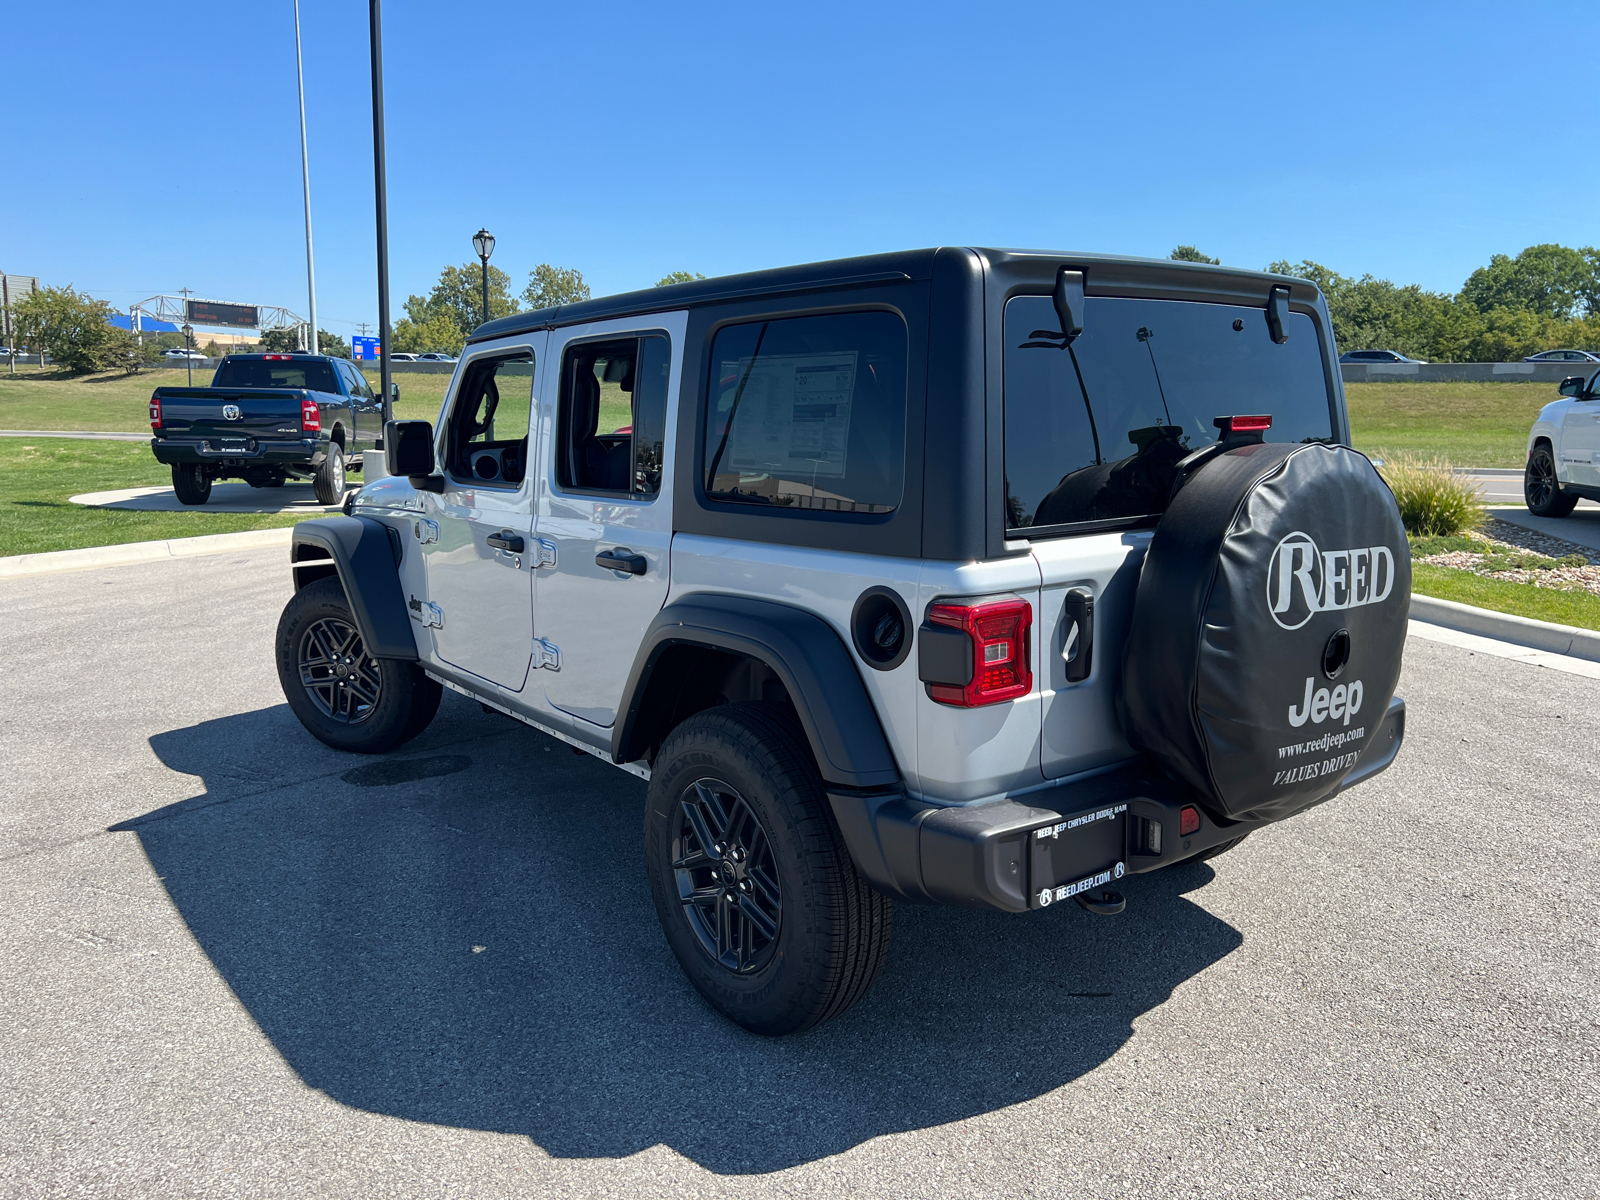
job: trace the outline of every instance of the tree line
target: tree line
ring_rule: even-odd
[[[591,299],[591,290],[580,270],[543,263],[533,268],[519,296],[511,296],[512,278],[494,265],[488,267],[488,313],[484,312],[482,266],[471,262],[457,266],[445,266],[427,296],[410,295],[404,305],[405,315],[394,324],[392,348],[397,352],[414,353],[441,352],[458,355],[473,330],[482,322],[526,311],[534,311]],[[678,270],[660,279],[655,286],[665,286],[707,278],[702,274]]]
[[[1267,271],[1312,280],[1325,294],[1339,350],[1388,349],[1430,362],[1509,362],[1548,349],[1593,349],[1600,345],[1600,249],[1542,244],[1528,247],[1516,255],[1494,254],[1488,265],[1473,270],[1457,293],[1432,292],[1414,284],[1402,285],[1368,274],[1348,277],[1314,261],[1279,260],[1265,266]],[[1220,263],[1189,244],[1175,248],[1169,257],[1176,260]]]

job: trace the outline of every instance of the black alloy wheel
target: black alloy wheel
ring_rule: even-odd
[[[301,637],[297,658],[301,683],[308,697],[322,715],[343,724],[356,725],[371,718],[383,694],[378,661],[368,656],[359,633],[352,625],[333,617],[325,617],[310,624]]]
[[[671,854],[681,910],[702,950],[721,967],[739,976],[760,970],[771,959],[782,926],[782,900],[771,842],[751,807],[733,786],[714,778],[702,778],[689,785],[680,797]]]
[[[1529,458],[1525,469],[1524,490],[1526,507],[1532,514],[1543,517],[1559,518],[1568,515],[1576,505],[1577,496],[1561,493],[1552,453],[1548,445],[1539,443]]]

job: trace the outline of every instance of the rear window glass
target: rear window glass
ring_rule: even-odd
[[[799,510],[877,514],[892,512],[902,492],[905,431],[907,334],[901,317],[888,312],[861,312],[760,322],[726,327],[715,335],[703,461],[705,491],[711,499]]]
[[[292,361],[229,358],[219,367],[212,386],[222,388],[282,388],[305,389],[338,394],[339,390],[331,365],[324,361]]]
[[[1179,459],[1217,440],[1216,416],[1267,413],[1274,419],[1266,440],[1278,442],[1333,441],[1332,411],[1315,327],[1307,314],[1290,313],[1283,345],[1271,341],[1263,310],[1233,305],[1093,296],[1086,301],[1082,333],[1066,348],[1051,298],[1026,296],[1008,301],[1005,319],[1005,459],[1008,528],[1019,529],[1149,517],[1164,511]]]

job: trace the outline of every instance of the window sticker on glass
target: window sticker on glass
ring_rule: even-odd
[[[857,351],[786,358],[745,359],[721,363],[721,377],[728,408],[736,402],[747,418],[734,422],[725,462],[730,469],[749,473],[775,471],[833,478],[846,475],[850,424],[857,360]]]

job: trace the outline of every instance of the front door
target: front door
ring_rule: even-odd
[[[524,688],[532,655],[533,617],[532,576],[538,560],[532,549],[532,503],[535,490],[528,467],[531,423],[538,366],[548,334],[538,334],[518,345],[482,352],[464,366],[436,437],[437,468],[446,482],[442,493],[423,493],[424,515],[412,531],[427,564],[427,598],[411,604],[412,619],[430,627],[439,660],[517,693]]]
[[[1591,487],[1600,486],[1600,398],[1592,399],[1576,399],[1570,402],[1562,421],[1560,474],[1567,482]],[[1590,381],[1590,387],[1600,386],[1600,374]]]
[[[666,600],[671,532],[671,432],[675,427],[686,315],[679,313],[646,325],[606,322],[564,331],[560,344],[551,344],[551,365],[560,364],[559,383],[543,456],[546,466],[536,531],[543,553],[553,552],[555,561],[537,572],[537,631],[544,657],[537,681],[551,706],[596,727],[612,727],[641,636]]]

